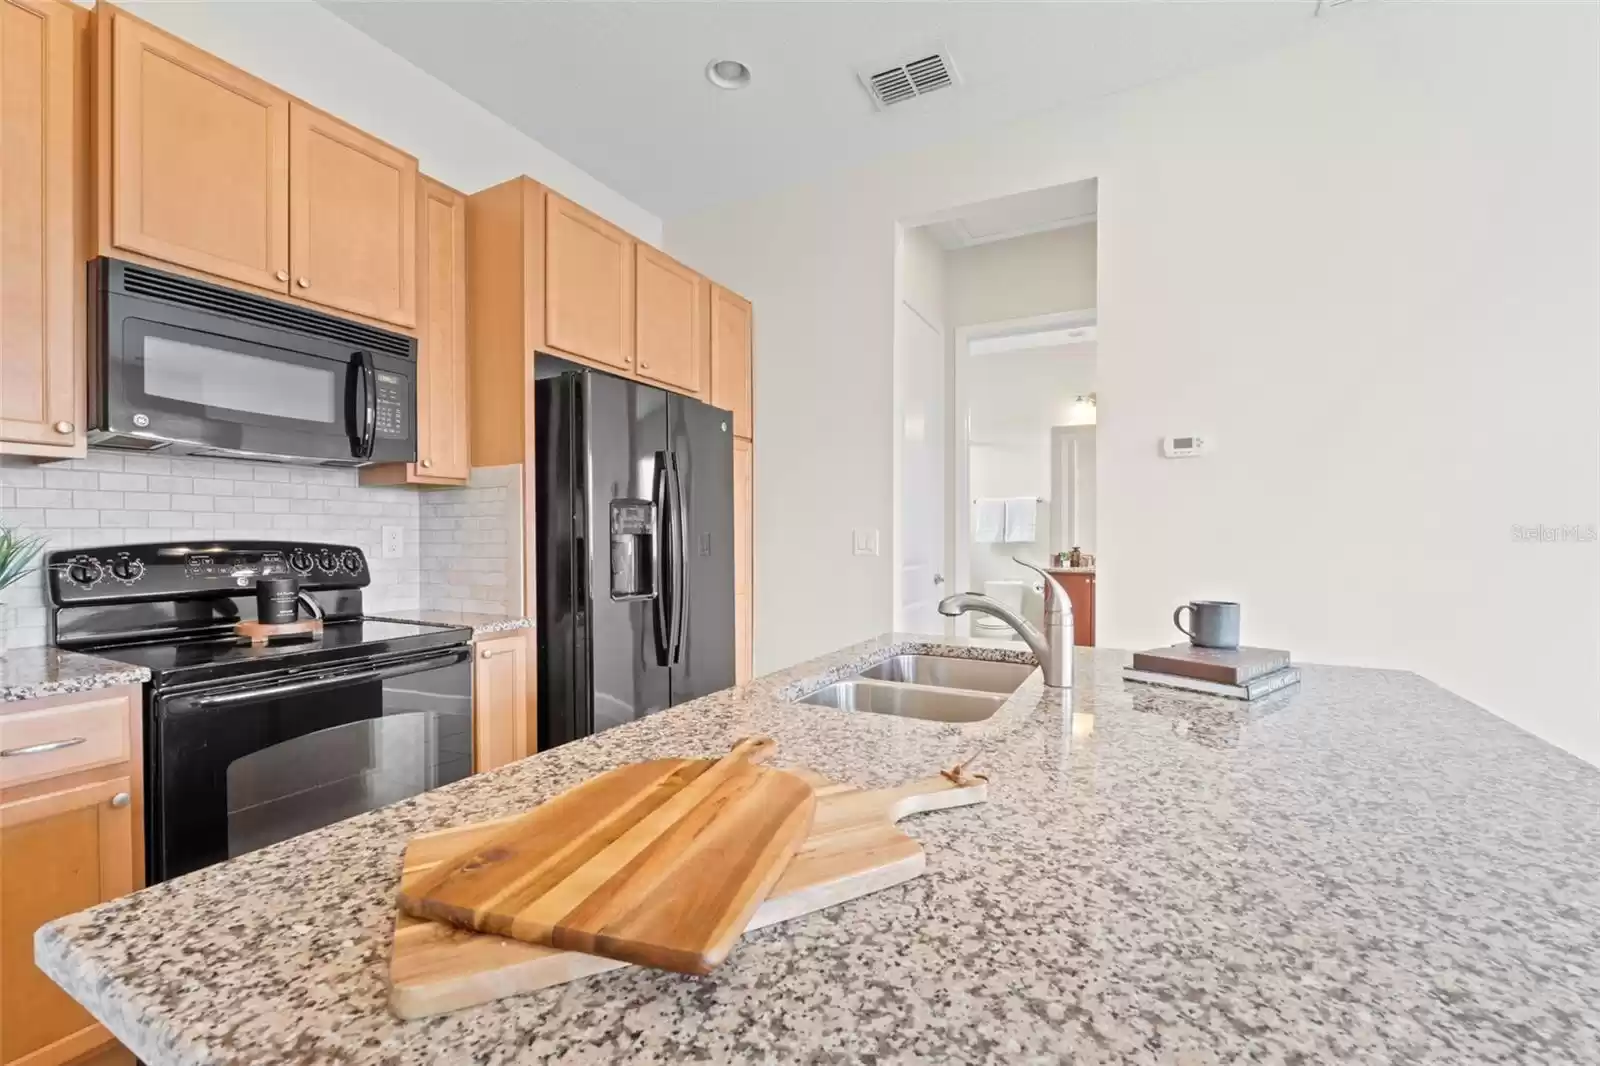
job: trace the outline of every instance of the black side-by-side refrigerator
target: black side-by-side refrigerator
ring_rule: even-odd
[[[536,384],[536,484],[538,693],[540,748],[562,744],[733,685],[735,672],[732,414],[673,393],[541,356]]]

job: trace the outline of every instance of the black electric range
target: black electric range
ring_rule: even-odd
[[[144,700],[146,875],[151,882],[167,879],[464,777],[472,768],[471,630],[365,615],[361,598],[372,577],[364,553],[351,546],[264,541],[220,541],[201,544],[146,544],[52,552],[46,560],[55,644],[150,669]],[[255,619],[255,580],[264,576],[295,576],[307,610],[321,611],[321,633],[255,646],[233,634],[236,624]]]

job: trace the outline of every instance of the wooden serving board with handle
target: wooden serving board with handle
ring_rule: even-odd
[[[811,784],[794,775],[755,764],[776,746],[769,737],[742,739],[721,759],[664,759],[620,767],[592,779],[503,824],[400,886],[400,908],[411,915],[540,945],[688,973],[707,974],[720,963],[810,831],[816,802]]]
[[[913,879],[923,872],[927,860],[920,844],[893,824],[907,815],[979,803],[987,798],[987,783],[981,778],[939,775],[893,788],[865,791],[832,782],[808,770],[789,771],[811,784],[818,799],[810,833],[762,905],[752,915],[745,929],[758,929]],[[626,963],[594,955],[548,948],[417,919],[403,913],[398,914],[390,965],[390,1007],[400,1019],[420,1018],[531,992],[618,968]],[[402,887],[424,877],[441,862],[487,839],[513,819],[456,828],[413,838],[403,856]]]

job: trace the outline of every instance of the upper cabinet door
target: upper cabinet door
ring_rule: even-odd
[[[290,107],[290,244],[294,295],[329,307],[408,327],[416,325],[416,243],[418,167],[415,159],[351,126],[295,101]]]
[[[753,440],[752,403],[752,373],[753,325],[751,303],[721,286],[713,285],[711,296],[711,404],[733,411],[735,436]]]
[[[547,195],[546,258],[546,339],[549,347],[584,360],[631,372],[634,366],[634,241],[627,233],[554,193]]]
[[[705,279],[654,248],[640,242],[636,246],[636,363],[638,376],[692,395],[699,395],[704,387],[701,371],[709,341]]]
[[[33,453],[71,455],[84,439],[77,399],[80,363],[75,324],[80,277],[78,192],[81,188],[75,147],[74,96],[77,90],[74,9],[58,0],[0,0],[0,69],[4,76],[0,99],[0,291],[4,301],[0,321],[0,440],[24,444]]]
[[[113,57],[111,197],[112,244],[125,249],[266,289],[289,291],[289,96],[193,47],[133,19],[118,15],[113,20]]]
[[[421,286],[423,311],[419,349],[418,450],[417,474],[426,479],[467,479],[469,475],[466,314],[466,198],[442,185],[423,179],[421,220],[423,249]]]

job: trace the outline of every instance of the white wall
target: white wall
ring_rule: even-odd
[[[1095,391],[1096,364],[1093,344],[968,357],[963,364],[961,378],[970,427],[967,498],[1041,497],[1034,543],[972,543],[969,557],[968,588],[980,590],[986,580],[1029,578],[1012,560],[1014,555],[1042,562],[1051,550],[1052,448],[1051,427],[1068,424],[1073,398]],[[961,532],[970,537],[970,521]]]
[[[522,173],[531,176],[643,239],[660,245],[661,221],[540,144],[310,0],[230,0],[226,2],[160,2],[137,0],[118,6],[307,101],[415,155],[425,173],[463,192],[474,192]]]
[[[1096,302],[1096,224],[1088,224],[962,248],[947,253],[946,288],[946,314],[953,327],[1032,317],[1048,313],[1092,309]]]
[[[1122,94],[1088,109],[1044,114],[976,141],[893,159],[827,181],[668,224],[668,249],[756,302],[757,478],[783,490],[758,492],[757,663],[775,667],[889,628],[891,561],[850,556],[847,528],[891,522],[892,321],[896,222],[1023,189],[1099,176],[1100,630],[1104,644],[1130,648],[1168,640],[1171,605],[1200,594],[1243,600],[1246,640],[1291,648],[1300,659],[1412,668],[1591,760],[1600,759],[1600,543],[1514,543],[1513,523],[1600,523],[1600,196],[1600,10],[1591,5],[1353,5],[1323,19],[1308,42],[1235,66]],[[1210,459],[1164,462],[1156,452],[1163,433],[1211,432],[1221,447]]]

